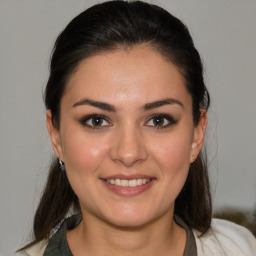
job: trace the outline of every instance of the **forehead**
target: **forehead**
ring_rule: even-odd
[[[65,91],[64,97],[69,99],[70,102],[78,100],[82,97],[89,97],[94,99],[103,101],[110,100],[118,104],[124,104],[130,102],[143,104],[148,101],[158,100],[160,98],[170,97],[179,99],[183,98],[183,101],[190,104],[191,98],[186,88],[184,79],[176,65],[166,59],[158,51],[146,46],[138,46],[130,49],[119,49],[112,51],[102,52],[92,56],[82,61],[74,74],[72,75]]]

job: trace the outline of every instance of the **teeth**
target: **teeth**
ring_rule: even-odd
[[[129,186],[129,181],[127,180],[122,180],[120,181],[121,185],[121,186],[125,186],[125,187]]]
[[[137,186],[137,182],[134,178],[134,180],[129,180],[128,185],[130,186],[128,187],[133,187]]]
[[[120,179],[108,179],[107,182],[113,185],[115,185],[125,187],[134,187],[139,186],[143,184],[143,185],[149,182],[151,180],[149,179],[134,179],[130,180]]]

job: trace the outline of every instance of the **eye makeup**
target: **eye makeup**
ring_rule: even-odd
[[[159,114],[155,114],[151,115],[147,122],[143,125],[157,129],[162,129],[167,128],[174,125],[178,123],[178,120],[173,117],[172,115],[164,113],[157,113]],[[113,126],[112,122],[106,116],[99,114],[91,114],[84,117],[79,121],[82,125],[83,126],[92,129],[100,129]]]

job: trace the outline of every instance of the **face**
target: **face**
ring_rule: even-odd
[[[172,216],[175,201],[185,182],[190,164],[198,154],[202,146],[207,117],[202,118],[198,126],[194,128],[192,113],[192,99],[185,86],[183,78],[176,66],[162,57],[159,53],[152,49],[141,46],[128,50],[118,50],[99,54],[86,59],[81,64],[70,80],[61,101],[61,113],[60,130],[55,129],[51,121],[51,112],[47,111],[47,122],[48,128],[55,153],[65,164],[67,175],[73,189],[79,199],[83,215],[95,215],[99,220],[120,226],[140,226],[165,216]]]

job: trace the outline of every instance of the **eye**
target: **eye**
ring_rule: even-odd
[[[164,128],[168,127],[177,123],[177,122],[172,116],[165,114],[155,114],[157,115],[153,115],[146,124],[148,126],[152,126],[156,128]]]
[[[109,126],[111,126],[111,124],[107,119],[106,117],[101,115],[95,114],[88,116],[82,119],[81,121],[82,125],[86,126],[93,129],[98,129],[103,128]]]

